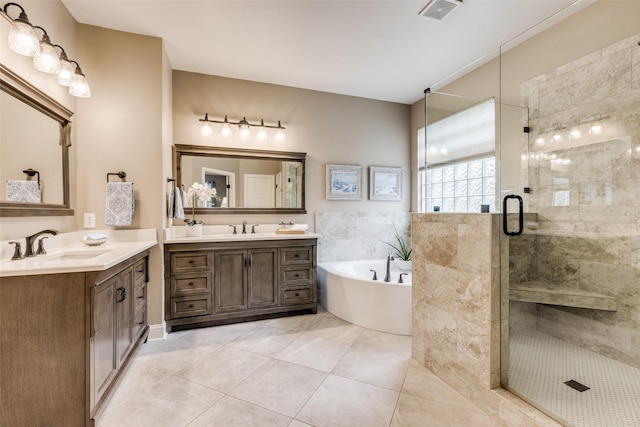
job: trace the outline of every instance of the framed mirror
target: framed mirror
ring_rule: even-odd
[[[70,208],[69,185],[69,169],[70,119],[73,113],[53,99],[36,88],[0,63],[0,217],[19,216],[58,216],[73,215],[74,211]]]
[[[200,214],[261,213],[306,213],[305,204],[305,153],[199,146],[174,144],[173,151],[174,176],[177,185],[187,191],[192,184],[197,182],[215,190],[215,196],[206,202],[196,201],[195,213]],[[188,200],[184,210],[191,209],[192,201]]]

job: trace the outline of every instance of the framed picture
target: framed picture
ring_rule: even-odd
[[[362,200],[362,167],[353,165],[340,165],[326,164],[326,200]]]
[[[403,173],[402,168],[388,167],[380,167],[372,166],[369,168],[370,174],[369,178],[370,192],[369,196],[370,200],[389,201],[401,201],[403,192],[402,185],[402,179]]]

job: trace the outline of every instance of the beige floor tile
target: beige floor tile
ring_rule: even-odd
[[[354,342],[362,332],[363,328],[344,321],[328,313],[325,314],[325,315],[318,317],[314,323],[304,332],[308,334],[325,338],[346,342],[350,344]]]
[[[386,333],[368,329],[364,329],[354,343],[363,344],[386,352],[395,353],[402,355],[411,356],[412,350],[412,340],[411,336],[406,336]]]
[[[310,425],[294,419],[295,420],[292,420],[288,427],[314,427]]]
[[[310,335],[303,334],[275,356],[275,358],[319,370],[327,373],[331,371],[350,346],[350,344],[344,342],[327,339]]]
[[[146,364],[169,372],[174,373],[188,366],[199,358],[214,351],[220,347],[220,344],[190,336],[186,335],[180,337],[176,337],[163,341],[146,342],[141,348],[136,359]]]
[[[227,345],[268,356],[273,356],[282,350],[299,336],[301,333],[286,330],[265,325],[260,325],[228,343]]]
[[[286,317],[276,318],[265,321],[265,324],[270,326],[293,331],[299,332],[303,332],[309,329],[323,314],[307,314],[309,315],[290,316]]]
[[[392,421],[391,427],[414,427],[418,426],[425,427],[491,427],[492,425],[489,415],[466,411],[444,404],[401,393]]]
[[[334,368],[331,373],[397,391],[401,390],[410,360],[410,356],[402,354],[385,352],[365,344],[354,343]]]
[[[258,326],[257,322],[245,322],[240,323],[204,328],[198,328],[186,331],[177,332],[177,334],[187,334],[191,336],[212,341],[223,344],[227,343],[250,331]]]
[[[189,427],[209,427],[213,426],[236,427],[285,427],[289,425],[291,420],[290,418],[274,412],[229,396],[226,396],[221,399],[189,425]]]
[[[309,400],[295,418],[311,425],[318,427],[338,426],[345,427],[351,426],[356,427],[388,427],[391,420],[398,396],[397,392],[345,378],[329,375],[320,387]]]
[[[323,381],[327,374],[319,371],[286,362],[275,360],[270,360],[228,394],[243,400],[291,417],[295,415]]]
[[[217,350],[199,359],[187,367],[177,372],[176,375],[199,384],[209,387],[221,392],[227,393],[268,361],[268,357],[258,354],[227,346],[223,346]]]
[[[411,359],[403,387],[401,392],[432,401],[446,404],[465,411],[483,413],[482,410],[473,404],[454,389],[414,359]]]
[[[157,382],[168,378],[172,375],[165,371],[148,365],[143,363],[136,357],[132,362],[118,387],[116,389],[109,402],[109,405],[113,406],[117,405],[130,398],[144,392],[153,386]]]
[[[186,380],[171,375],[154,383],[152,387],[129,398],[117,405],[110,404],[98,422],[103,427],[168,427],[185,426],[221,398],[223,394]]]

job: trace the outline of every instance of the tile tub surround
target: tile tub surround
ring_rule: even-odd
[[[373,212],[326,211],[315,213],[316,232],[322,236],[318,243],[318,262],[348,261],[370,259],[381,259],[393,252],[392,248],[382,242],[388,242],[395,245],[396,240],[393,227],[395,225],[400,235],[404,237],[407,243],[410,239],[411,214],[407,212],[397,212],[393,213]]]

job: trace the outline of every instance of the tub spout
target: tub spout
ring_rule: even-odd
[[[385,277],[384,282],[390,282],[391,280],[390,269],[391,261],[395,260],[394,259],[393,255],[389,254],[387,257],[386,264],[386,273]]]

